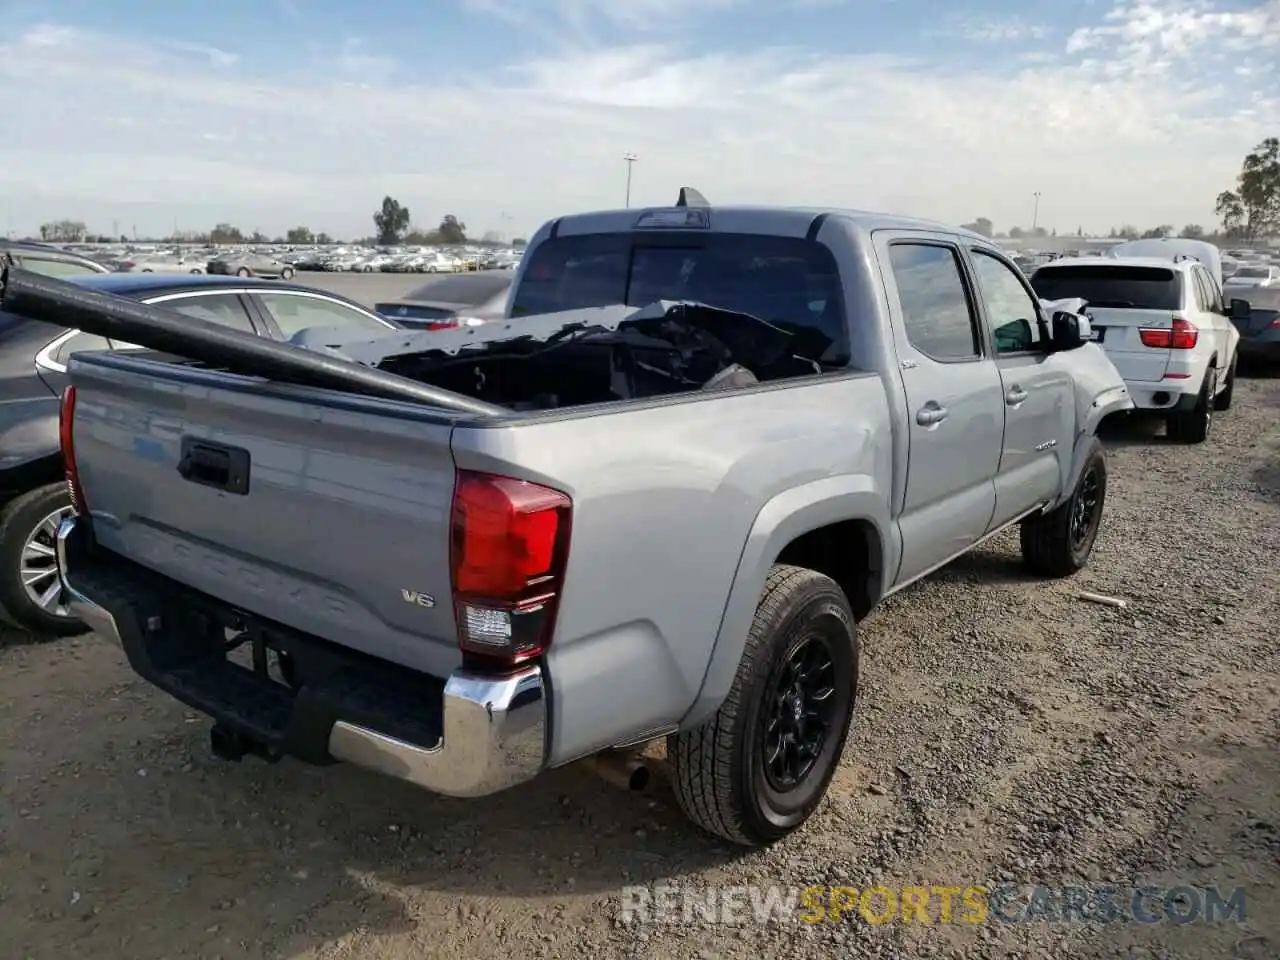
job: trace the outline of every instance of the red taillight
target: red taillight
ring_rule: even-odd
[[[68,493],[73,511],[78,515],[84,515],[88,512],[78,474],[74,445],[74,417],[76,401],[76,388],[68,385],[62,393],[59,410],[59,436],[61,453],[64,464],[65,477]]]
[[[453,594],[460,644],[464,652],[509,667],[542,654],[550,643],[567,557],[572,506],[570,498],[560,491],[509,477],[459,470],[453,498],[451,566]]]
[[[1159,329],[1143,328],[1138,331],[1143,345],[1150,348],[1169,349],[1193,349],[1198,341],[1198,328],[1184,318],[1173,318],[1171,329]]]
[[[1269,328],[1280,328],[1280,317],[1278,317],[1270,322]]]
[[[450,317],[426,322],[426,329],[429,331],[435,331],[449,329],[457,329],[460,325],[459,320],[455,317]]]

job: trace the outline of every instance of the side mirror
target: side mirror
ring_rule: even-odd
[[[1252,310],[1250,302],[1239,298],[1232,298],[1229,303],[1227,314],[1229,318],[1234,321],[1247,321],[1250,319]]]
[[[1091,325],[1087,319],[1078,314],[1061,311],[1053,313],[1051,343],[1054,350],[1068,350],[1080,347],[1092,337]]]

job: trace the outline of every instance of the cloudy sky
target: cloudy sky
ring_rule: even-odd
[[[296,224],[340,235],[369,233],[371,213],[386,193],[399,198],[423,226],[453,212],[472,229],[526,234],[553,214],[623,205],[626,152],[636,153],[632,205],[669,204],[682,184],[695,185],[713,201],[825,205],[884,210],[960,222],[987,215],[999,229],[1032,221],[1033,193],[1040,192],[1040,224],[1064,230],[1211,222],[1214,196],[1231,185],[1244,153],[1264,136],[1280,136],[1280,0],[968,0],[377,0],[121,0],[0,0],[0,116],[0,232],[28,233],[50,218],[83,219],[92,229],[168,233],[230,221],[275,235]]]

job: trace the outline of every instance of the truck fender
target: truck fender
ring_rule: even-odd
[[[1079,448],[1080,442],[1093,437],[1102,421],[1109,415],[1134,408],[1134,404],[1126,386],[1122,383],[1101,392],[1093,398],[1088,407],[1083,411],[1079,421],[1080,433],[1077,438],[1076,448]],[[1072,474],[1073,483],[1075,478],[1079,474]]]
[[[1072,497],[1085,467],[1086,461],[1093,447],[1097,436],[1091,431],[1078,435],[1073,452],[1070,471],[1062,494],[1057,502],[1059,504],[1064,503]]]
[[[798,536],[833,523],[852,520],[866,521],[874,527],[882,545],[884,569],[896,569],[898,546],[888,535],[891,525],[888,513],[889,491],[878,489],[873,478],[866,475],[844,475],[820,479],[782,492],[765,503],[756,516],[743,547],[699,693],[679,724],[682,729],[697,725],[715,712],[728,694],[739,666],[747,636],[770,569],[783,549]]]

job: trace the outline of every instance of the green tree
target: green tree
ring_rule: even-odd
[[[39,229],[41,240],[52,242],[82,242],[87,234],[87,226],[82,222],[67,219],[42,224]]]
[[[520,237],[512,239],[511,244],[512,248],[525,248],[528,244],[528,240],[525,238]]]
[[[1026,236],[1026,232],[1020,227],[1014,226],[1010,228],[1008,235],[1010,239],[1020,239]]]
[[[228,223],[220,223],[215,226],[209,235],[209,242],[216,244],[234,244],[243,243],[245,238],[240,229]]]
[[[1172,225],[1163,224],[1142,232],[1141,239],[1166,238],[1172,236],[1174,229]]]
[[[295,245],[308,245],[316,242],[316,238],[310,229],[304,226],[300,226],[288,230],[286,236],[286,242]]]
[[[1130,224],[1127,224],[1120,227],[1116,234],[1120,238],[1127,240],[1134,240],[1140,238],[1140,233],[1136,227]]]
[[[378,243],[382,245],[393,245],[398,243],[409,227],[411,218],[409,209],[403,206],[396,200],[389,196],[385,196],[380,209],[372,216],[377,232]]]
[[[1224,191],[1218,195],[1215,210],[1227,235],[1239,235],[1251,239],[1280,231],[1280,138],[1272,137],[1262,141],[1244,158],[1234,191]]]
[[[315,243],[318,244],[325,245],[332,244],[333,240],[327,233],[321,232],[315,236]]]
[[[962,228],[987,237],[994,237],[994,230],[992,222],[989,218],[984,217],[980,217],[969,223],[963,224]]]
[[[1179,235],[1181,238],[1192,239],[1203,239],[1205,236],[1205,231],[1203,227],[1197,224],[1189,224],[1183,227]]]
[[[437,230],[443,239],[442,242],[448,244],[461,244],[466,242],[466,225],[460,222],[457,217],[451,214],[447,214],[443,217]]]

